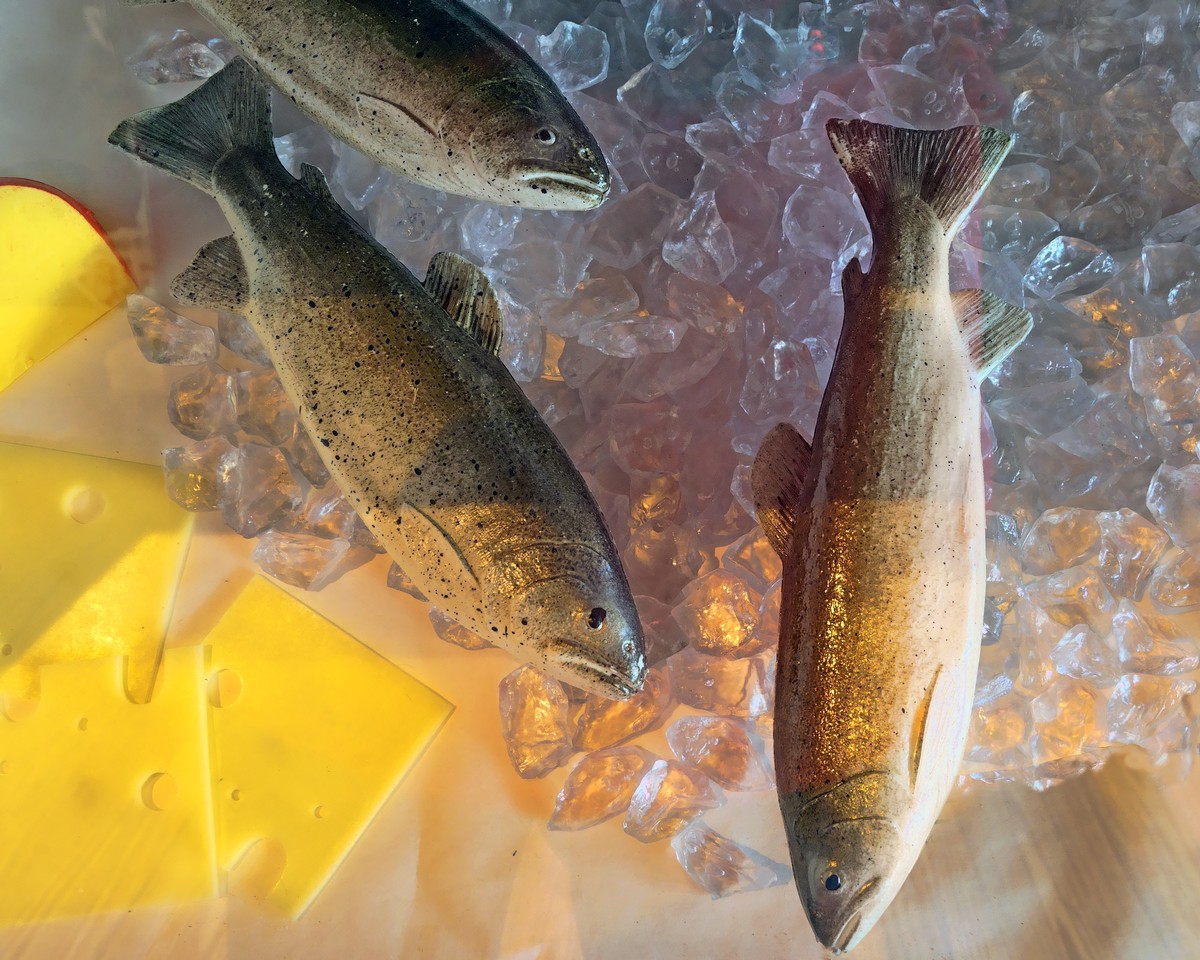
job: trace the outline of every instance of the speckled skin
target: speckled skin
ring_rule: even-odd
[[[985,588],[984,497],[980,435],[979,374],[951,300],[947,257],[953,232],[918,195],[894,197],[885,214],[872,221],[874,240],[872,270],[863,278],[855,261],[847,271],[845,322],[817,425],[790,541],[784,552],[775,714],[775,757],[780,800],[798,891],[818,940],[840,954],[856,945],[884,912],[910,871],[955,780],[965,743],[978,662]]]
[[[518,45],[486,19],[457,0],[192,0],[192,5],[204,15],[306,113],[337,136],[401,176],[440,189],[496,203],[543,209],[583,210],[597,206],[607,194],[610,176],[599,146],[548,75]]]
[[[290,177],[270,150],[267,91],[240,59],[181,101],[140,114],[116,128],[110,142],[213,193],[228,219],[248,275],[248,297],[240,306],[265,344],[290,400],[334,479],[371,530],[434,605],[465,626],[560,679],[607,696],[626,697],[641,686],[646,671],[640,622],[614,546],[581,475],[500,361],[457,326],[417,280],[335,204],[318,172],[309,167],[301,181]],[[173,288],[180,297],[194,300],[195,277],[222,273],[208,246]],[[237,128],[232,146],[221,143],[226,122]],[[190,163],[188,145],[214,161]]]

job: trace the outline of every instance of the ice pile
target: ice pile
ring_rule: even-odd
[[[1035,334],[986,384],[983,432],[990,486],[988,616],[966,774],[978,782],[1021,781],[1041,788],[1103,761],[1116,746],[1134,745],[1148,762],[1179,773],[1191,764],[1200,579],[1200,251],[1200,53],[1194,4],[1181,0],[839,2],[739,10],[725,0],[591,0],[568,7],[550,0],[474,0],[558,78],[606,151],[614,179],[611,199],[592,214],[558,214],[480,205],[399,181],[313,126],[276,141],[284,163],[320,165],[339,199],[419,276],[435,251],[460,250],[489,272],[505,310],[504,360],[585,473],[619,545],[645,626],[653,670],[644,691],[624,705],[597,700],[520,667],[501,684],[502,723],[513,764],[523,776],[543,776],[583,754],[567,774],[549,825],[574,830],[617,817],[639,841],[668,837],[686,871],[714,895],[779,883],[787,869],[711,831],[700,818],[733,791],[771,788],[771,724],[781,568],[751,516],[748,469],[764,433],[784,419],[810,437],[842,323],[841,272],[852,256],[869,257],[866,221],[824,137],[825,120],[840,115],[926,128],[981,121],[1012,130],[1017,147],[967,227],[951,261],[954,286],[985,286],[1035,314]],[[325,481],[310,447],[282,409],[259,347],[236,318],[221,317],[221,342],[239,356],[232,367],[207,358],[172,391],[172,417],[192,442],[165,455],[169,492],[188,507],[215,509],[244,536],[263,532],[257,556],[277,575],[319,587],[373,545]],[[438,634],[467,648],[486,645],[441,618]],[[635,739],[666,725],[662,757]],[[388,584],[415,592],[395,567]]]

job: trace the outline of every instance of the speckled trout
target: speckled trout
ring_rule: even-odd
[[[402,177],[439,189],[497,203],[544,209],[582,210],[596,207],[608,194],[609,173],[600,148],[579,117],[543,69],[509,37],[459,0],[191,0],[191,5],[207,18],[298,107],[335,135]],[[138,5],[176,0],[128,0]]]
[[[826,131],[861,201],[873,234],[872,264],[865,276],[856,258],[842,275],[846,317],[811,447],[792,426],[781,423],[769,433],[756,457],[751,482],[759,521],[784,564],[774,730],[779,798],[797,886],[816,937],[836,953],[852,949],[876,922],[907,877],[955,780],[967,735],[980,646],[985,585],[985,508],[980,437],[980,382],[1030,331],[1030,315],[977,290],[951,294],[947,261],[951,239],[1012,145],[1006,134],[985,127],[916,132],[861,121],[830,120]]]
[[[286,172],[272,151],[269,91],[252,67],[238,59],[181,101],[141,113],[117,126],[109,142],[216,197],[234,232],[205,246],[171,288],[179,299],[242,311],[265,345],[301,422],[342,491],[397,562],[438,608],[476,633],[567,682],[608,696],[626,697],[640,687],[645,673],[643,639],[632,597],[603,518],[576,468],[498,358],[500,313],[484,275],[464,260],[443,253],[435,257],[424,286],[337,206],[318,170],[306,166],[299,181]]]

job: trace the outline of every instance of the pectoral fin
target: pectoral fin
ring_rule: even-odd
[[[469,562],[454,542],[434,520],[411,504],[405,503],[400,508],[401,530],[403,537],[404,558],[396,558],[401,566],[414,580],[419,588],[436,603],[438,599],[463,601],[479,592],[479,582]]]
[[[932,680],[913,717],[909,739],[909,764],[910,788],[915,789],[926,735],[931,707],[938,680],[941,674],[941,667],[939,666]]]
[[[960,327],[979,370],[981,379],[986,378],[1022,342],[1032,329],[1033,323],[1031,314],[1022,308],[1008,304],[988,292],[975,289],[959,291],[952,295]]]
[[[205,244],[199,251],[190,266],[171,283],[171,293],[179,300],[207,307],[237,311],[247,302],[249,294],[249,280],[240,250],[233,236],[224,236]]]
[[[789,423],[779,423],[767,434],[756,456],[752,471],[751,486],[757,517],[769,542],[781,558],[787,555],[801,504],[803,486],[811,458],[811,446]]]
[[[325,201],[336,206],[337,202],[330,191],[326,177],[320,169],[308,163],[301,163],[300,179],[301,183],[319,195]]]
[[[499,355],[502,336],[502,323],[499,304],[486,276],[478,267],[458,255],[441,251],[431,259],[424,283],[426,290],[446,311],[459,327],[466,331],[486,350],[494,355]]]
[[[863,271],[858,257],[854,257],[844,269],[842,277],[842,290],[845,303],[849,304],[858,298],[866,284],[866,275]]]
[[[401,104],[379,98],[360,91],[355,97],[355,109],[360,119],[369,126],[386,129],[399,139],[399,151],[406,153],[419,154],[429,153],[432,143],[439,138],[436,130],[418,115]]]

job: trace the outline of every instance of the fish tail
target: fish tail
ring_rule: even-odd
[[[903,129],[857,119],[830,119],[825,128],[841,164],[859,196],[873,233],[894,214],[897,199],[916,195],[931,208],[950,238],[956,233],[969,210],[986,187],[1011,147],[1013,138],[999,130],[984,126],[964,126],[932,131]]]
[[[272,151],[269,88],[254,68],[238,57],[193,92],[173,103],[144,111],[120,123],[109,136],[109,142],[139,159],[212,194],[213,174],[220,160],[234,150],[246,148]]]

